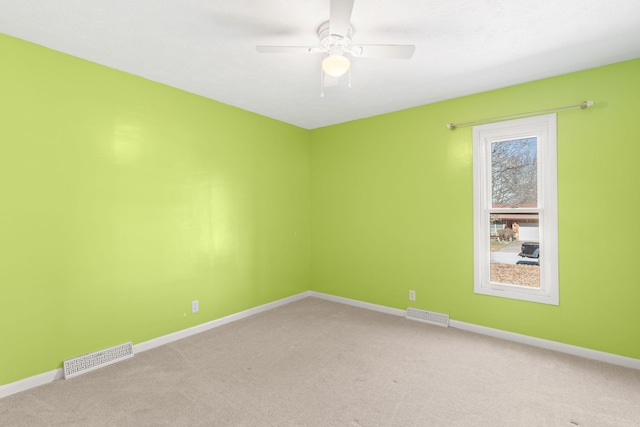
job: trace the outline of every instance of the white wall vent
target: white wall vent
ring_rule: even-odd
[[[409,307],[407,310],[406,318],[410,320],[414,320],[445,327],[449,327],[449,315],[423,310],[418,309]]]
[[[125,360],[134,356],[132,341],[106,349],[67,360],[63,362],[64,378],[66,379],[106,366]]]

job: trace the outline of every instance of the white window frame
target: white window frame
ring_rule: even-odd
[[[538,116],[482,125],[473,127],[474,211],[474,293],[548,304],[559,305],[558,263],[557,155],[556,114]],[[490,223],[489,218],[491,212],[502,212],[539,213],[541,259],[540,257],[540,288],[534,288],[490,282]],[[526,138],[533,136],[537,137],[538,179],[538,195],[537,208],[492,209],[491,192],[491,142]]]

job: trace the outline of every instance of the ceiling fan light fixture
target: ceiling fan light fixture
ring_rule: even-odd
[[[349,70],[350,66],[350,62],[348,58],[341,54],[329,54],[322,62],[322,68],[325,73],[331,76],[335,77],[339,77],[345,74]]]

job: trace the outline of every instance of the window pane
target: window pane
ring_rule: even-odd
[[[537,187],[537,137],[530,138],[491,142],[491,163],[492,207],[497,208],[505,208],[514,207],[526,208],[537,207],[538,192]]]
[[[490,279],[492,283],[515,285],[540,288],[540,267],[539,258],[540,252],[539,239],[539,214],[533,213],[516,214],[512,213],[491,213],[490,218]]]
[[[554,305],[559,305],[558,265],[557,158],[557,134],[555,113],[481,125],[473,127],[474,215],[474,293]]]

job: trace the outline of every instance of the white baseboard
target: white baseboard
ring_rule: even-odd
[[[309,297],[313,297],[406,318],[406,311],[389,307],[313,291],[307,291],[289,297],[255,307],[180,331],[169,334],[140,343],[134,345],[134,353],[142,352],[239,320]],[[450,326],[456,328],[472,332],[569,354],[616,365],[640,370],[640,359],[636,359],[562,343],[491,328],[454,320],[450,320]],[[60,368],[0,386],[0,398],[31,389],[63,378],[63,369]]]
[[[308,291],[268,303],[214,320],[186,329],[159,337],[140,343],[134,345],[134,352],[141,352],[155,348],[211,329],[273,309],[310,296]]]
[[[542,348],[616,365],[640,370],[640,359],[631,358],[610,353],[543,339],[506,331],[454,320],[450,320],[449,326],[463,330]],[[309,291],[309,296],[390,314],[405,317],[407,311],[364,302],[317,292]]]
[[[1,398],[43,385],[64,378],[64,373],[62,368],[60,368],[33,376],[11,383],[0,386],[0,398]]]
[[[209,330],[253,315],[311,296],[309,290],[295,295],[249,309],[189,328],[159,337],[140,343],[133,345],[134,353],[142,352],[148,350]],[[49,383],[64,378],[64,372],[62,368],[36,375],[11,383],[0,386],[0,398],[1,398]]]
[[[308,296],[349,305],[374,311],[380,312],[397,316],[406,317],[406,311],[404,310],[389,307],[365,302],[318,292],[312,291],[308,291]]]
[[[607,363],[634,369],[640,370],[640,359],[631,358],[614,354],[558,342],[492,328],[477,325],[460,321],[450,320],[450,326],[456,328],[480,334],[538,347]]]

